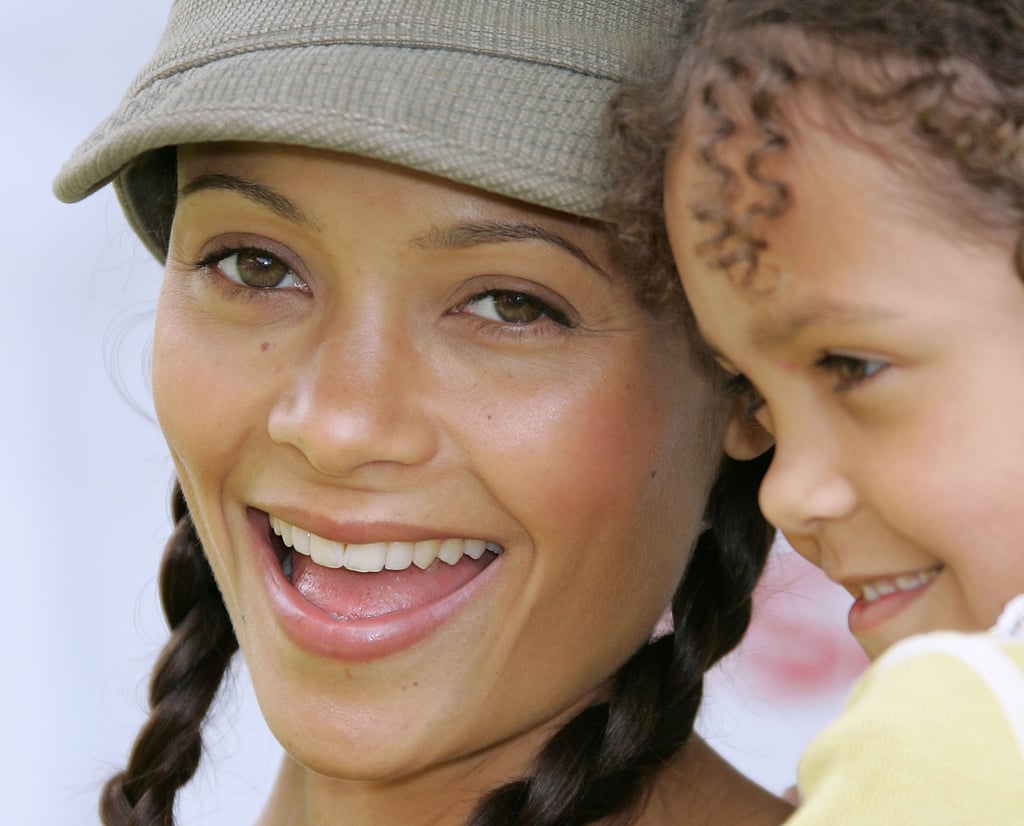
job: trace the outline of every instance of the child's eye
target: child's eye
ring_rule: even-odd
[[[849,355],[837,354],[827,354],[818,361],[817,365],[833,374],[837,377],[839,387],[844,389],[853,386],[873,377],[885,370],[889,366],[886,363]]]
[[[727,394],[733,398],[742,398],[746,401],[742,416],[745,422],[752,421],[764,407],[765,399],[744,374],[735,373],[729,375],[726,387]]]
[[[248,248],[229,251],[222,251],[206,258],[199,265],[214,269],[230,281],[241,286],[259,290],[267,290],[289,288],[305,288],[305,284],[288,265],[275,255],[267,251],[254,248]]]
[[[463,307],[465,311],[486,319],[506,324],[521,325],[533,324],[548,318],[561,326],[572,326],[567,317],[544,301],[527,293],[504,290],[492,290],[471,298]]]

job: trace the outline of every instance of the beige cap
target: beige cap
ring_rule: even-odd
[[[174,147],[181,144],[231,140],[262,141],[329,149],[387,161],[538,205],[583,216],[599,218],[606,180],[602,133],[604,107],[620,79],[645,74],[669,48],[686,3],[679,0],[225,0],[177,0],[154,56],[132,85],[119,108],[72,154],[53,185],[60,199],[76,202],[112,180],[132,225],[159,259],[165,256],[176,195]]]

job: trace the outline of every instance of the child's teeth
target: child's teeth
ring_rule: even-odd
[[[902,591],[915,590],[935,578],[941,570],[940,566],[912,574],[901,575],[890,579],[882,579],[872,583],[867,583],[860,586],[861,590],[860,598],[869,603],[889,595]]]

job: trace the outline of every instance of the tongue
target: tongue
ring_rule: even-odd
[[[478,575],[495,557],[487,552],[477,561],[465,555],[455,566],[437,560],[426,571],[414,566],[402,571],[385,570],[374,573],[353,572],[343,568],[333,569],[316,564],[306,555],[293,553],[292,584],[309,602],[340,620],[354,620],[371,618],[394,612],[410,610],[441,600],[458,590]]]

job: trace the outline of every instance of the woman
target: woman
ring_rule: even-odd
[[[605,171],[599,147],[600,113],[615,83],[675,27],[679,6],[565,1],[506,4],[384,2],[296,4],[176,2],[163,41],[119,109],[77,152],[56,181],[59,196],[75,201],[112,179],[132,225],[167,268],[157,312],[153,358],[154,403],[181,482],[160,587],[172,634],[150,685],[152,711],[125,770],[106,785],[100,807],[105,823],[171,823],[175,793],[194,773],[201,751],[201,723],[235,648],[242,647],[264,716],[287,753],[260,823],[591,823],[621,816],[639,823],[782,821],[780,803],[738,776],[691,735],[705,671],[737,642],[749,617],[749,599],[770,535],[757,513],[736,509],[730,491],[756,486],[761,465],[721,464],[723,442],[741,455],[749,436],[690,347],[674,280],[640,279],[612,254],[599,218]],[[657,619],[671,602],[675,633],[649,643]]]

